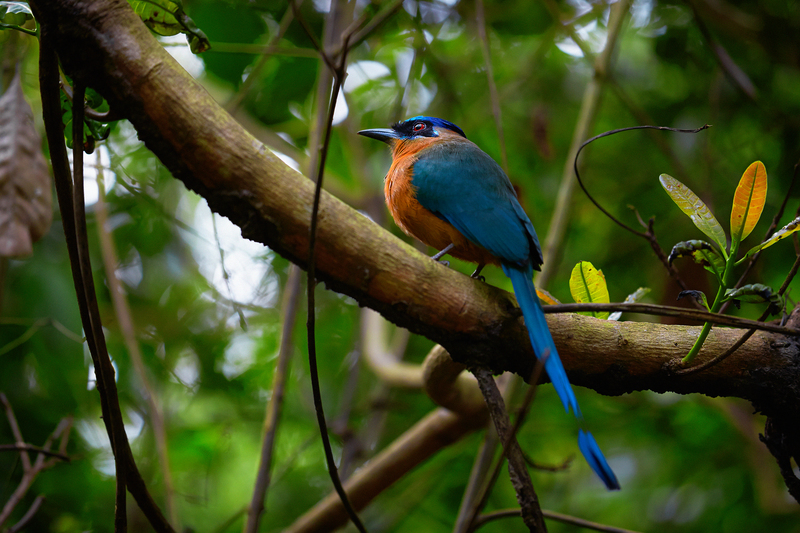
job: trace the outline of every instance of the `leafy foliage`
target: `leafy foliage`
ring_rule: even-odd
[[[84,116],[83,138],[82,141],[86,153],[92,153],[98,141],[102,141],[107,139],[114,124],[111,124],[92,119]],[[72,126],[73,122],[72,99],[63,91],[61,97],[62,121],[64,125],[64,135],[66,144],[68,148],[72,148],[73,144],[73,131]],[[86,90],[86,105],[98,112],[107,112],[109,109],[108,103],[94,90],[90,88]]]
[[[731,241],[728,255],[724,246],[719,246],[725,260],[716,254],[716,250],[706,242],[697,240],[682,242],[675,245],[668,259],[670,265],[677,256],[690,255],[716,276],[719,287],[714,302],[709,306],[704,292],[696,290],[684,290],[679,294],[678,299],[686,295],[691,295],[711,312],[718,312],[725,301],[766,302],[770,304],[768,310],[773,314],[783,307],[783,301],[780,294],[763,284],[752,284],[737,288],[732,286],[734,269],[738,264],[736,260],[741,241],[748,236],[758,222],[766,203],[767,181],[766,168],[762,162],[756,161],[747,167],[735,190],[731,212]],[[688,215],[699,229],[716,240],[718,244],[727,240],[718,222],[706,205],[687,187],[672,177],[662,174],[660,180],[666,191],[684,213]],[[707,321],[691,350],[683,359],[683,363],[688,363],[697,355],[711,328],[711,323]],[[770,245],[768,240],[745,254],[745,258]],[[791,231],[784,228],[783,233],[787,234]]]

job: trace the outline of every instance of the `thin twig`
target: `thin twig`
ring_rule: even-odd
[[[486,476],[479,490],[469,511],[466,531],[469,533],[474,530],[476,520],[479,515],[481,510],[485,508],[488,503],[491,490],[496,484],[502,471],[502,467],[504,463],[505,451],[502,451],[500,459],[494,463],[488,471],[490,475]],[[487,442],[491,443],[495,446],[501,443],[496,431],[492,432],[497,436],[490,442],[487,438]],[[493,456],[489,455],[488,460],[491,462]],[[493,454],[494,448],[491,451]]]
[[[477,379],[501,442],[508,443],[505,453],[508,459],[509,475],[516,492],[518,501],[522,509],[523,521],[531,532],[547,532],[537,496],[518,443],[511,433],[509,426],[509,421],[502,396],[490,371],[482,366],[471,370]]]
[[[515,437],[525,420],[535,397],[536,392],[538,388],[539,379],[544,369],[544,363],[550,355],[549,350],[545,350],[545,353],[538,356],[530,377],[527,382],[530,384],[518,411],[511,433],[503,443],[503,449],[505,450],[509,443],[510,439]]]
[[[109,383],[114,381],[114,371],[109,359],[107,367],[100,359],[99,351],[104,342],[102,329],[91,269],[86,221],[83,160],[84,148],[83,138],[84,132],[84,118],[85,84],[79,80],[74,80],[72,110],[73,116],[72,126],[73,156],[73,221],[76,232],[77,255],[79,260],[78,266],[80,275],[83,279],[83,293],[79,295],[79,299],[83,299],[87,305],[89,322],[87,338],[92,338],[96,353],[94,358],[98,389],[109,387]],[[115,510],[114,527],[115,533],[127,533],[126,477],[127,473],[126,457],[121,453],[121,441],[126,438],[121,413],[117,416],[112,407],[109,421],[112,448],[115,458]]]
[[[328,67],[330,71],[336,75],[338,67],[332,60],[321,45],[310,27],[300,11],[297,3],[293,0],[291,0],[290,3],[294,17],[300,24],[302,28],[312,43],[319,56],[325,63]]]
[[[42,326],[46,324],[47,319],[40,319],[35,322],[24,332],[20,336],[0,347],[0,355],[7,353],[26,342],[35,335]]]
[[[235,95],[231,99],[225,107],[233,114],[238,110],[253,84],[266,64],[267,60],[274,55],[279,54],[281,50],[296,50],[277,46],[279,42],[283,37],[294,17],[294,9],[290,6],[285,12],[277,31],[267,44],[260,52],[261,56],[258,61],[251,70]],[[302,4],[302,0],[297,0],[297,8]],[[214,50],[219,51],[218,44],[214,44]],[[317,57],[315,53],[313,57]]]
[[[345,49],[351,49],[358,45],[370,35],[375,30],[384,23],[402,7],[404,0],[395,0],[387,5],[380,11],[360,30],[351,34],[346,33],[342,36],[347,38],[347,43],[341,42],[339,46],[330,50],[331,56],[336,57]]]
[[[541,511],[545,517],[549,519],[568,524],[605,533],[638,533],[631,530],[610,526],[589,521],[579,518],[546,510]],[[476,523],[476,528],[484,525],[489,522],[504,518],[521,516],[521,509],[507,509],[481,515]]]
[[[7,533],[17,533],[23,530],[23,529],[33,517],[38,510],[45,499],[46,499],[44,495],[38,495],[25,514],[16,524],[4,532]]]
[[[793,336],[800,336],[800,330],[784,326],[715,313],[691,309],[651,304],[637,303],[574,303],[570,304],[561,304],[542,306],[545,313],[589,312],[616,311],[675,317],[704,322],[711,322],[715,324],[744,328],[750,328]]]
[[[747,75],[734,61],[725,49],[712,35],[705,22],[698,12],[695,2],[688,2],[693,12],[696,25],[711,51],[712,56],[716,59],[717,63],[722,71],[733,85],[739,89],[748,99],[757,104],[758,98],[756,87]]]
[[[228,533],[233,525],[238,521],[241,516],[246,515],[248,508],[247,506],[243,506],[225,520],[215,528],[211,529],[209,533]]]
[[[179,528],[177,509],[174,500],[174,486],[169,461],[166,431],[161,404],[155,389],[150,382],[137,337],[135,324],[125,291],[116,275],[116,270],[119,262],[115,246],[108,228],[108,212],[104,174],[98,150],[95,167],[97,172],[98,198],[95,207],[96,225],[109,293],[122,337],[137,376],[144,390],[148,413],[152,426],[153,434],[164,484],[165,504],[167,513],[175,527]]]
[[[306,58],[315,60],[319,58],[318,52],[314,49],[253,43],[243,43],[213,42],[212,47],[215,53],[228,53],[260,55],[267,60],[271,57],[276,56]],[[257,63],[249,73],[247,79],[250,79],[256,71]],[[238,94],[242,94],[241,89],[235,98],[240,99]],[[293,16],[290,10],[289,15]],[[252,83],[257,80],[251,80]]]
[[[13,435],[17,445],[24,445],[24,439],[22,435],[17,421],[10,403],[4,393],[0,393],[0,403],[2,403],[4,409]],[[28,455],[24,450],[20,450],[20,457],[23,467],[23,471],[26,472],[30,471],[31,467],[30,459]]]
[[[258,470],[254,489],[250,505],[247,512],[247,520],[243,533],[257,533],[260,519],[265,507],[265,501],[271,478],[272,455],[282,408],[287,373],[293,350],[292,335],[297,315],[297,306],[300,294],[300,269],[295,265],[290,265],[289,274],[285,287],[286,291],[282,305],[282,314],[283,320],[279,353],[272,386],[272,395],[266,409],[264,424],[264,433]]]
[[[640,237],[647,238],[646,233],[636,230],[622,222],[615,217],[607,210],[589,193],[580,176],[578,168],[578,160],[580,152],[587,146],[596,140],[623,132],[647,129],[676,132],[681,133],[690,133],[694,134],[704,130],[710,127],[710,125],[705,125],[701,127],[693,129],[681,129],[662,126],[642,125],[611,130],[592,137],[582,143],[578,149],[573,160],[573,168],[579,185],[589,200],[605,215],[613,222],[624,229]]]
[[[542,464],[537,462],[530,458],[523,449],[523,454],[528,465],[532,468],[536,470],[548,472],[559,472],[568,470],[574,459],[574,455],[572,455],[563,460],[561,464]]]
[[[55,430],[48,439],[45,444],[46,447],[49,446],[53,439],[58,438],[60,439],[59,447],[58,449],[60,454],[66,454],[66,449],[70,438],[73,421],[71,414],[61,420]],[[52,458],[45,462],[45,464],[48,468],[57,463],[57,459]]]
[[[558,4],[553,0],[542,0],[542,2],[554,21],[558,24],[558,29],[564,32],[579,48],[586,62],[590,64],[595,62],[595,56],[591,48],[577,32],[574,28],[575,23],[580,22],[577,20],[564,21]],[[591,11],[587,12],[596,18],[598,14]],[[603,8],[608,7],[604,4]]]
[[[309,252],[307,270],[307,308],[308,312],[307,329],[309,368],[315,409],[330,477],[333,485],[353,523],[360,532],[366,533],[366,529],[351,504],[342,486],[337,467],[334,459],[323,408],[317,365],[315,327],[315,275],[317,226],[319,218],[319,208],[326,160],[331,136],[334,111],[345,73],[347,50],[346,45],[337,65],[333,65],[316,40],[292,1],[296,16],[318,49],[322,58],[331,69],[334,76],[333,89],[329,102],[325,133],[323,143],[320,149],[311,219],[309,233]]]
[[[32,321],[29,319],[21,319],[10,317],[0,318],[0,324],[29,325],[28,329],[15,339],[0,347],[0,356],[25,343],[37,333],[40,328],[50,325],[69,339],[81,344],[86,340],[82,337],[72,332],[58,321],[48,317],[36,319]]]
[[[669,257],[661,247],[657,239],[654,226],[655,224],[655,216],[651,217],[645,225],[638,212],[639,211],[635,211],[637,218],[642,225],[647,229],[644,235],[644,237],[648,242],[656,256],[665,267],[669,274],[682,290],[688,290],[689,287],[681,277],[678,271],[673,264],[669,261]],[[702,310],[707,309],[700,302],[693,300],[697,309]]]
[[[41,448],[25,444],[22,434],[10,403],[4,394],[0,392],[0,401],[5,411],[13,436],[18,441],[9,448],[4,445],[2,449],[11,449],[19,451],[23,465],[23,475],[17,487],[10,496],[0,512],[0,528],[7,522],[16,506],[20,503],[40,472],[55,465],[58,459],[52,458],[46,462],[45,458],[56,454],[50,450],[54,440],[60,437],[59,455],[69,461],[65,454],[71,421],[70,417],[61,420],[54,431],[50,434]],[[28,522],[42,502],[35,502],[20,522],[12,528],[20,529]],[[35,462],[31,463],[27,451],[37,451],[37,456]]]
[[[214,239],[218,251],[223,280],[228,293],[229,301],[232,303],[233,309],[238,315],[240,327],[243,331],[247,331],[247,322],[242,309],[234,299],[230,283],[230,276],[225,265],[225,253],[220,240],[217,225],[217,219],[218,215],[212,211],[211,213],[211,217]]]
[[[470,531],[486,500],[485,496],[498,477],[498,469],[492,465],[492,460],[499,441],[496,431],[485,431],[484,438],[473,465],[467,486],[464,491],[457,518],[454,526],[453,533],[465,533]]]
[[[351,427],[349,422],[353,411],[354,401],[358,388],[360,371],[362,366],[359,361],[363,355],[363,350],[357,344],[355,348],[347,358],[347,364],[348,370],[347,375],[341,377],[344,387],[338,402],[339,411],[332,419],[330,426],[332,433],[339,437],[341,444],[339,470],[342,481],[346,482],[355,468],[356,462],[362,455],[365,449],[360,437]]]
[[[680,376],[687,376],[707,369],[721,362],[733,353],[740,347],[755,333],[756,329],[750,329],[741,336],[731,347],[721,354],[712,359],[706,361],[700,364],[687,368],[674,370],[673,374]]]
[[[611,68],[611,63],[616,45],[622,32],[622,26],[632,0],[622,0],[611,5],[611,14],[608,25],[608,32],[604,49],[593,61],[594,74],[585,88],[578,121],[574,130],[569,152],[562,173],[558,194],[543,248],[543,255],[545,262],[540,273],[536,277],[538,287],[546,289],[552,276],[557,272],[559,252],[565,241],[564,237],[570,220],[570,213],[576,180],[570,167],[570,161],[577,160],[578,144],[589,135],[596,115],[599,110],[604,80]]]
[[[493,472],[490,478],[490,482],[484,485],[483,492],[480,499],[481,503],[480,506],[475,508],[474,513],[471,520],[473,525],[471,529],[474,529],[474,523],[477,518],[478,511],[483,508],[488,503],[489,491],[499,477],[500,470],[510,448],[512,439],[515,439],[518,432],[522,425],[533,402],[538,386],[539,379],[544,369],[544,363],[550,352],[538,357],[527,382],[529,386],[519,410],[513,426],[508,434],[501,442],[501,453],[494,465]],[[530,464],[531,461],[520,447],[520,453],[526,464]]]
[[[120,437],[122,449],[114,450],[122,454],[115,459],[124,461],[130,473],[128,486],[143,513],[158,533],[175,533],[152,498],[136,465],[124,430],[114,375],[114,370],[109,358],[102,329],[93,328],[93,324],[100,326],[99,314],[88,257],[88,248],[83,255],[88,267],[83,267],[76,234],[81,227],[85,235],[85,218],[76,217],[73,201],[73,187],[67,151],[64,145],[59,90],[59,74],[58,63],[50,28],[42,25],[40,37],[39,77],[43,116],[58,199],[77,298],[82,323],[87,334],[86,339],[95,367],[102,414],[110,440],[114,446],[116,436]],[[82,129],[77,137],[79,144],[82,137]]]
[[[688,288],[679,276],[677,270],[669,262],[667,256],[661,248],[656,238],[654,228],[654,219],[650,219],[645,232],[638,231],[620,221],[602,206],[588,191],[580,176],[578,169],[578,156],[584,147],[598,139],[626,131],[646,129],[664,131],[670,131],[682,133],[697,133],[711,126],[707,125],[694,129],[679,129],[660,126],[643,125],[612,130],[595,136],[583,142],[575,154],[573,161],[573,167],[577,182],[589,200],[604,214],[615,223],[624,229],[647,240],[653,250],[668,272],[684,291]]]
[[[339,47],[340,50],[346,50],[349,52],[352,48],[351,40],[353,36],[369,17],[369,15],[365,9],[361,14],[346,27],[341,33]],[[332,42],[327,42],[327,49],[331,54],[331,49],[334,47]],[[332,53],[331,57],[337,57],[339,53]]]
[[[54,457],[62,460],[68,462],[71,460],[69,456],[60,452],[54,451],[41,447],[25,443],[17,443],[15,444],[0,444],[0,451],[15,451],[34,452],[50,457]]]
[[[783,296],[787,290],[789,285],[796,275],[800,266],[800,255],[798,255],[795,261],[786,278],[779,289],[778,294],[781,296]]]
[[[23,530],[23,529],[33,517],[38,510],[45,499],[45,495],[38,495],[35,499],[31,505],[28,510],[18,522],[13,526],[6,531],[6,533],[17,533]]]
[[[397,117],[407,117],[409,114],[409,110],[411,102],[411,93],[414,80],[420,80],[423,62],[420,58],[427,48],[428,44],[425,38],[421,20],[421,13],[418,9],[413,19],[414,35],[412,46],[412,54],[411,61],[402,91],[398,91],[398,97],[392,111],[392,116]]]
[[[476,0],[475,6],[476,10],[476,19],[479,37],[482,45],[481,47],[486,71],[491,107],[499,142],[502,168],[507,175],[509,172],[509,167],[503,128],[502,125],[502,115],[498,93],[492,66],[490,45],[486,30],[485,10],[483,0]]]

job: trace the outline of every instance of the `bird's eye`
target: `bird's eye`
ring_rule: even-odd
[[[425,123],[419,122],[414,125],[413,130],[415,132],[419,132],[425,129],[426,126]]]

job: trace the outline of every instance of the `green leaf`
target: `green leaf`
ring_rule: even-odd
[[[651,291],[651,289],[646,287],[640,287],[635,291],[627,296],[624,301],[624,303],[633,303],[639,301]],[[608,320],[615,321],[619,320],[622,314],[622,311],[617,311],[609,314]]]
[[[23,15],[26,21],[34,18],[31,10],[27,3],[28,2],[14,1],[4,1],[0,1],[0,17],[6,18],[5,17],[10,14],[19,15]]]
[[[732,239],[738,243],[745,239],[751,232],[759,220],[765,204],[767,191],[767,173],[764,165],[760,160],[750,164],[743,174],[737,187],[734,196],[731,214],[731,231]]]
[[[0,1],[0,28],[4,27],[17,29],[22,27],[27,21],[34,19],[32,12],[27,2],[15,1]]]
[[[772,314],[777,314],[784,306],[783,298],[770,287],[763,284],[749,284],[736,289],[729,289],[726,293],[724,301],[732,300],[750,303],[770,303],[769,308]]]
[[[676,179],[666,174],[661,174],[659,180],[665,190],[680,209],[688,216],[689,216],[698,229],[699,229],[716,243],[725,254],[726,247],[726,235],[721,225],[704,202],[686,186]]]
[[[585,261],[581,261],[573,267],[569,282],[570,291],[573,298],[577,303],[607,303],[610,301],[606,282],[601,270],[597,270],[590,262]],[[605,319],[609,316],[609,312],[583,312],[579,314]]]
[[[674,245],[669,255],[668,260],[670,265],[677,257],[691,256],[695,262],[701,265],[716,276],[721,280],[725,267],[725,261],[711,244],[705,241],[699,240],[689,240],[680,242]]]
[[[84,118],[83,138],[82,141],[85,153],[93,153],[97,141],[105,140],[109,136],[112,126],[108,123],[99,122],[88,118]],[[64,91],[61,91],[61,101],[62,119],[64,126],[64,135],[66,144],[70,150],[73,146],[73,135],[72,124],[73,120],[72,107],[73,103],[69,100]],[[90,101],[94,98],[94,103],[98,102],[97,98],[100,99],[99,111],[104,111],[108,109],[108,103],[97,93],[91,89],[87,89],[87,97]]]
[[[677,300],[680,300],[685,297],[689,296],[693,297],[696,301],[700,302],[706,309],[710,311],[706,295],[702,291],[696,290],[684,290],[679,293]]]
[[[745,256],[745,258],[752,256],[759,251],[767,248],[789,236],[800,229],[800,217],[797,217],[792,221],[774,234],[767,240],[749,250]]]
[[[129,4],[151,30],[159,35],[168,36],[184,33],[187,37],[192,52],[196,54],[206,51],[210,48],[210,43],[207,37],[184,11],[179,1],[175,0],[128,0]]]

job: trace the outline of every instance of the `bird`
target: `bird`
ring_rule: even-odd
[[[548,326],[532,280],[534,270],[538,271],[543,263],[542,251],[533,224],[519,202],[514,187],[501,167],[465,135],[461,128],[444,119],[427,116],[417,116],[393,124],[390,128],[360,130],[358,134],[387,143],[392,148],[392,162],[384,181],[385,200],[393,219],[404,232],[438,251],[432,258],[438,261],[446,254],[478,265],[471,277],[483,279],[479,274],[486,265],[500,266],[511,282],[528,331],[533,350],[537,358],[544,358],[544,367],[567,413],[571,410],[581,423],[583,418]],[[578,438],[579,448],[589,465],[610,490],[619,490],[619,482],[591,433],[580,427]]]

